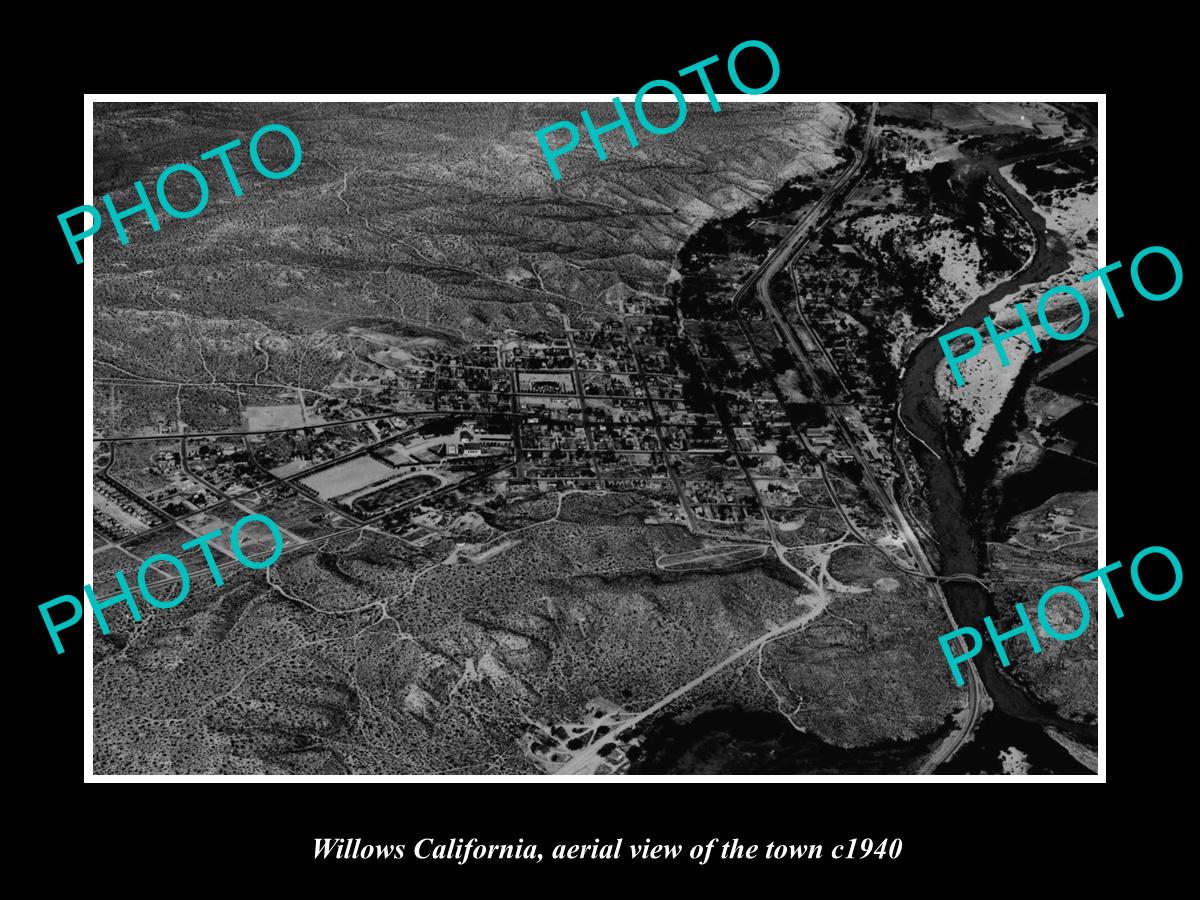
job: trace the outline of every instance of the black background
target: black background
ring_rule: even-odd
[[[96,877],[146,889],[193,870],[198,880],[346,885],[365,875],[403,875],[386,883],[415,889],[423,872],[451,891],[467,879],[555,890],[640,895],[656,873],[692,885],[809,887],[894,883],[899,873],[939,890],[975,890],[981,883],[1030,889],[1023,873],[1058,859],[1052,878],[1067,878],[1115,853],[1131,859],[1173,840],[1167,816],[1193,764],[1182,733],[1190,728],[1188,541],[1182,511],[1190,503],[1193,336],[1184,321],[1187,287],[1160,304],[1138,298],[1128,282],[1128,262],[1146,245],[1166,245],[1187,265],[1182,221],[1192,212],[1191,159],[1183,131],[1191,111],[1174,68],[1184,57],[1129,30],[1097,41],[1081,10],[1061,22],[1015,23],[1007,34],[957,23],[955,36],[940,34],[937,23],[878,22],[847,7],[845,17],[819,22],[797,8],[791,28],[764,28],[761,14],[743,19],[733,12],[704,36],[619,23],[593,29],[553,22],[539,37],[518,37],[516,20],[474,37],[413,24],[365,40],[348,21],[345,34],[299,37],[281,31],[267,42],[222,41],[203,65],[159,62],[149,82],[130,65],[92,71],[83,88],[92,91],[598,92],[632,94],[644,83],[717,53],[723,62],[712,69],[716,91],[730,91],[722,67],[730,48],[749,37],[771,44],[783,72],[773,92],[861,93],[942,91],[1063,94],[1106,91],[1107,259],[1126,262],[1113,279],[1127,315],[1119,321],[1107,312],[1106,562],[1126,562],[1114,580],[1127,617],[1107,620],[1107,785],[1026,784],[1019,793],[989,784],[934,785],[848,784],[551,783],[449,783],[221,785],[82,784],[82,628],[63,633],[66,654],[56,656],[35,607],[56,595],[81,592],[80,547],[72,527],[80,504],[80,452],[75,440],[86,360],[73,343],[83,280],[54,217],[79,204],[83,98],[78,83],[42,85],[27,122],[38,131],[21,184],[16,245],[8,266],[25,273],[8,302],[10,366],[9,492],[16,525],[8,545],[21,650],[10,683],[9,741],[20,757],[12,772],[19,827],[43,860],[79,859]],[[501,864],[313,863],[313,838],[343,836],[410,847],[419,837],[476,837],[483,841],[556,843],[643,839],[682,844],[736,836],[745,842],[834,843],[856,837],[904,839],[899,862],[690,864]],[[1185,587],[1169,601],[1154,604],[1135,595],[1126,572],[1133,554],[1152,543],[1170,547],[1184,564]],[[738,60],[746,84],[764,83],[750,50]]]

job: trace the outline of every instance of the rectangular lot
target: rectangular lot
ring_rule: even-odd
[[[365,455],[344,463],[339,464],[302,480],[301,483],[316,491],[323,500],[348,494],[397,475],[397,471],[373,457]]]

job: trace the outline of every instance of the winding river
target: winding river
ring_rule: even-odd
[[[1017,292],[1022,286],[1043,281],[1068,268],[1069,252],[1061,237],[1048,229],[1042,215],[1000,174],[999,167],[1025,157],[1000,160],[976,159],[972,163],[986,168],[994,184],[1003,192],[1036,234],[1036,247],[1024,269],[973,302],[959,316],[920,345],[909,358],[900,388],[900,408],[905,422],[915,437],[910,442],[927,479],[933,533],[939,545],[942,572],[982,575],[982,560],[973,533],[976,516],[968,490],[954,464],[945,427],[945,409],[935,389],[935,375],[944,360],[937,336],[965,325],[977,327],[993,302]],[[1045,733],[1048,726],[1095,746],[1098,729],[1061,718],[1000,672],[990,648],[974,659],[993,705],[973,733],[973,739],[937,772],[1001,771],[1001,754],[1013,746],[1023,752],[1032,774],[1089,772]],[[699,757],[734,755],[747,765],[761,753],[772,760],[781,745],[773,734],[764,739],[760,719],[736,711],[697,719],[691,726],[666,717],[649,727],[648,758],[635,764],[631,772],[653,772],[681,764],[679,771],[693,771]],[[788,765],[834,771],[891,771],[917,763],[929,753],[927,747],[892,745],[846,751],[788,734]],[[977,625],[993,609],[989,592],[970,582],[946,582],[942,587],[958,622]],[[707,249],[715,231],[727,227],[728,218],[710,224],[688,239]],[[711,734],[720,734],[722,751],[708,751],[705,742]]]
[[[1031,227],[1037,239],[1033,257],[1020,272],[977,299],[956,318],[918,347],[909,359],[901,386],[900,410],[908,427],[918,439],[910,443],[927,478],[927,495],[944,573],[968,573],[982,576],[981,549],[975,542],[973,513],[948,445],[944,405],[935,388],[935,376],[946,362],[937,337],[963,326],[979,327],[991,304],[1030,284],[1039,283],[1068,268],[1069,254],[1064,241],[1057,233],[1048,230],[1045,221],[1028,200],[999,173],[1000,162],[981,160],[995,183]],[[1095,745],[1098,729],[1062,718],[1030,696],[1000,671],[997,660],[989,645],[973,660],[996,708],[986,718],[1007,716],[1029,725],[1052,726]],[[992,610],[990,593],[972,582],[944,582],[943,589],[959,625],[978,625]]]

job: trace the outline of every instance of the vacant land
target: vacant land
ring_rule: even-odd
[[[351,493],[367,486],[396,476],[396,470],[370,456],[360,456],[349,462],[333,466],[309,477],[302,479],[301,483],[313,489],[323,498],[336,497]]]

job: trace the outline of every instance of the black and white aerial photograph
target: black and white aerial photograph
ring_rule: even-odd
[[[92,584],[97,599],[119,596],[122,571],[142,618],[119,601],[82,621],[91,632],[92,762],[95,776],[1086,776],[1097,772],[1098,652],[1095,622],[1075,639],[1011,637],[1005,665],[984,631],[1021,628],[1015,608],[1098,567],[1098,290],[1098,249],[1098,104],[1073,102],[801,102],[768,95],[688,103],[685,123],[668,135],[638,130],[635,148],[621,127],[601,134],[602,160],[579,114],[613,122],[611,102],[96,102],[92,109],[93,202],[105,215],[88,248],[92,273]],[[982,323],[1010,332],[1057,285],[1078,287],[1094,314],[1059,300],[1047,312],[1067,341],[1004,337],[1004,365]],[[939,338],[966,327],[983,335],[958,384]],[[938,639],[966,625],[985,634],[983,649],[955,669]],[[579,144],[549,163],[535,133],[556,121],[575,123]],[[1082,611],[1069,602],[1051,606],[1058,634],[1079,628]],[[138,181],[157,214],[109,215],[138,205]],[[248,515],[276,524],[282,549],[261,524],[230,533]],[[138,572],[150,593],[183,601],[159,608],[142,600]],[[186,163],[168,181],[168,209],[155,188],[162,171]],[[1093,583],[1084,589],[1095,615],[1105,609]],[[657,123],[675,106],[646,104]]]

